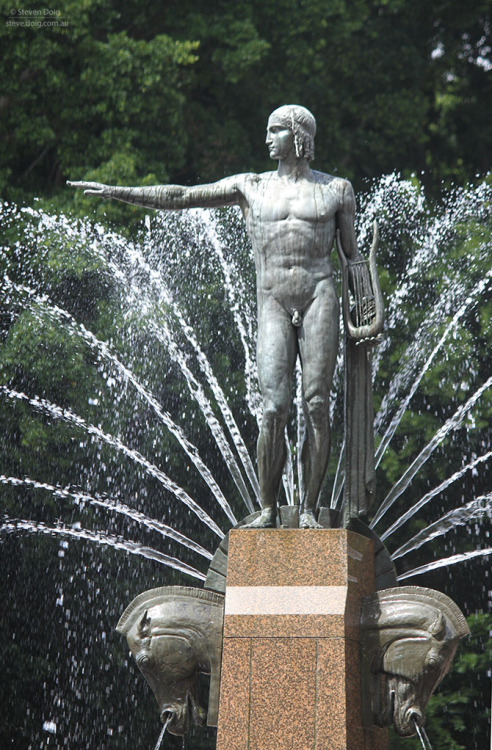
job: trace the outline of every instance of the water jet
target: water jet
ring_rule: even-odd
[[[60,403],[24,366],[22,372],[2,359],[2,407],[9,443],[4,446],[4,509],[2,555],[9,582],[4,598],[9,602],[8,666],[19,686],[34,658],[34,673],[17,708],[9,698],[5,703],[27,746],[48,747],[63,735],[96,747],[130,741],[136,747],[156,744],[157,724],[149,731],[141,712],[140,681],[130,664],[116,664],[114,655],[122,650],[111,629],[131,597],[152,585],[190,584],[164,561],[130,554],[123,542],[136,544],[187,564],[205,576],[208,559],[174,539],[147,525],[154,520],[199,543],[210,556],[220,540],[216,532],[172,496],[172,492],[146,464],[134,460],[136,451],[203,507],[222,534],[232,523],[188,455],[181,464],[165,466],[159,441],[164,422],[135,386],[136,381],[163,406],[161,380],[184,375],[179,396],[164,407],[194,446],[239,519],[255,504],[256,492],[244,466],[246,459],[232,420],[224,421],[215,400],[220,392],[208,378],[224,345],[222,327],[200,319],[194,300],[170,305],[180,281],[202,295],[218,294],[221,318],[229,294],[220,263],[203,268],[215,252],[208,243],[210,234],[229,238],[221,245],[231,279],[240,267],[243,277],[252,279],[249,256],[231,250],[239,231],[235,211],[226,212],[233,228],[227,230],[224,212],[152,219],[139,241],[131,242],[105,229],[34,209],[28,214],[4,206],[7,222],[19,222],[17,278],[7,248],[3,249],[3,263],[10,282],[25,285],[29,292],[1,283],[8,300],[9,316],[3,318],[4,352],[19,351],[18,333],[24,324],[33,332],[32,353],[53,326],[52,315],[36,328],[44,307],[63,308],[63,290],[29,263],[35,251],[50,265],[50,246],[67,238],[78,251],[91,247],[86,257],[98,258],[100,276],[108,278],[122,304],[120,338],[109,342],[100,326],[92,332],[135,377],[127,381],[116,363],[81,338],[79,344],[94,372],[90,393],[84,393],[85,404]],[[457,241],[452,233],[474,233],[486,219],[487,186],[456,193],[435,216],[427,215],[424,200],[418,189],[393,176],[375,185],[362,208],[358,234],[363,242],[376,213],[379,219],[382,250],[394,255],[415,241],[417,250],[406,255],[400,275],[402,286],[389,295],[387,337],[375,354],[376,397],[381,403],[375,422],[382,435],[444,334],[472,356],[466,329],[473,325],[479,300],[484,305],[487,245],[462,261],[469,278],[452,265],[439,290],[431,289],[430,322],[418,305],[421,278],[439,278],[440,259],[436,250]],[[427,523],[434,522],[476,497],[482,499],[464,521],[472,533],[478,520],[490,517],[490,499],[484,478],[490,459],[490,444],[483,423],[489,391],[484,391],[434,449],[449,448],[448,473],[434,478],[426,461],[402,494],[379,521],[377,530],[397,525],[386,543],[394,551],[421,529],[402,537],[400,515],[429,494]],[[484,361],[466,361],[456,371],[456,397],[449,397],[450,408],[441,412],[432,383],[426,392],[424,375],[407,405],[385,455],[414,457],[427,447],[440,428],[485,385]],[[254,313],[249,303],[238,302],[233,315],[244,324],[235,339],[223,391],[249,454],[253,455],[258,399],[253,379],[235,389],[239,363],[254,362]],[[460,561],[476,572],[491,553],[479,524],[476,548],[472,536],[456,540],[461,548],[444,550],[433,559],[432,533],[426,542],[429,558],[395,558],[401,580],[417,581],[418,568],[445,570],[459,583],[458,567],[448,565]],[[37,459],[34,438],[23,448],[19,435],[8,431],[14,415],[38,424],[42,441],[59,431],[70,444],[70,467],[62,471]],[[422,220],[420,237],[390,226],[394,196],[407,202],[408,221]],[[404,438],[410,411],[415,421],[430,412],[435,429],[420,436],[414,426]],[[409,332],[393,297],[414,307],[417,330]],[[451,356],[441,345],[425,372],[446,371]],[[135,518],[93,505],[76,494],[85,495],[140,514]],[[290,425],[292,475],[286,484],[295,487],[297,424]],[[230,479],[223,457],[227,443],[237,465],[236,479]],[[35,589],[27,580],[38,559],[45,565]],[[105,534],[122,545],[119,551],[101,545],[96,534]],[[184,274],[179,252],[185,235],[190,255]],[[71,339],[79,337],[65,318],[55,325]],[[385,368],[383,354],[401,365],[393,378]],[[484,607],[482,584],[475,575],[476,606]],[[210,432],[223,446],[206,450]],[[171,248],[165,263],[159,250],[165,240]],[[342,406],[334,399],[332,409],[335,426]],[[460,606],[468,613],[471,600],[460,593]],[[340,431],[335,428],[334,458],[340,446]],[[324,489],[325,505],[330,506],[329,485]],[[31,454],[28,472],[20,460]],[[149,698],[148,717],[151,722],[155,711]],[[401,330],[409,342],[401,352]],[[132,468],[121,468],[118,452]],[[80,322],[80,311],[65,311]],[[383,474],[380,487],[391,491]],[[101,442],[103,433],[118,442]],[[88,663],[87,650],[98,656]],[[61,411],[46,411],[49,402]],[[379,470],[389,471],[383,457]],[[204,280],[198,284],[200,261]],[[151,367],[149,351],[159,367]],[[56,496],[63,489],[72,497]],[[441,588],[433,577],[428,584]],[[417,256],[424,270],[418,273]]]

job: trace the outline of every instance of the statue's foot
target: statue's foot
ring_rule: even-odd
[[[259,528],[276,528],[276,513],[275,509],[271,508],[264,508],[261,512],[259,516],[253,521],[241,527],[242,529]]]
[[[323,527],[315,519],[313,511],[309,511],[301,513],[299,520],[299,529],[322,529]]]

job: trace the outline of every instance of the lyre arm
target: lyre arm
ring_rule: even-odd
[[[345,327],[350,338],[356,341],[376,338],[382,331],[384,319],[384,304],[376,266],[376,255],[378,243],[378,231],[377,222],[374,220],[373,231],[373,239],[369,259],[369,269],[374,299],[374,317],[371,323],[358,326],[354,324],[350,313],[349,294],[349,266],[361,262],[356,260],[353,264],[347,260],[342,247],[339,229],[336,235],[336,242],[342,270],[342,308]]]

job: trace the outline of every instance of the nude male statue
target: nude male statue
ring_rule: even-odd
[[[212,184],[195,186],[115,187],[89,182],[68,182],[71,186],[85,189],[86,194],[109,198],[149,208],[174,210],[195,207],[240,206],[253,247],[257,278],[258,331],[257,352],[259,382],[263,403],[263,417],[258,443],[258,464],[262,512],[250,526],[260,528],[276,526],[276,507],[286,455],[284,433],[291,402],[293,376],[297,354],[301,360],[306,433],[301,459],[304,483],[303,496],[300,500],[300,528],[321,528],[313,515],[326,472],[330,449],[329,397],[338,348],[339,306],[330,257],[338,228],[344,255],[351,261],[360,260],[354,229],[355,199],[351,184],[346,180],[311,170],[309,163],[314,157],[315,118],[306,108],[295,105],[285,105],[273,111],[268,121],[266,141],[271,158],[278,161],[277,171],[260,174],[248,173],[228,177]]]

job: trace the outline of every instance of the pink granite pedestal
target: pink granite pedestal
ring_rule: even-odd
[[[230,531],[225,609],[223,652],[217,750],[387,750],[387,730],[362,727],[360,692],[359,623],[362,596],[374,592],[373,550],[371,541],[350,531],[337,529],[321,530],[277,529],[239,530]]]

